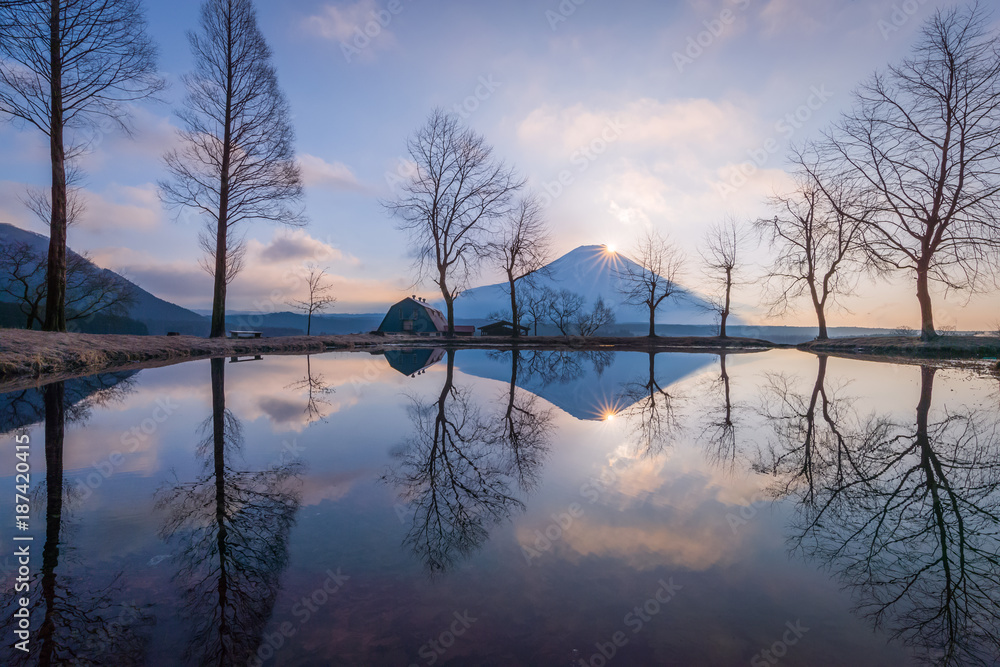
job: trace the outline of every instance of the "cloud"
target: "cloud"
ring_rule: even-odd
[[[252,238],[248,243],[248,250],[252,255],[256,255],[265,263],[297,262],[302,263],[312,262],[316,263],[329,262],[345,263],[355,266],[360,265],[360,261],[356,258],[345,253],[328,243],[313,237],[303,230],[295,230],[289,233],[278,232],[266,245]]]
[[[317,156],[306,154],[301,154],[299,160],[303,184],[308,187],[315,187],[338,191],[360,191],[365,189],[349,167],[343,163],[339,162],[330,163]]]
[[[308,17],[305,22],[306,29],[322,38],[340,43],[349,62],[356,56],[371,60],[376,49],[385,49],[394,46],[396,42],[394,34],[387,28],[393,19],[393,14],[379,7],[375,0],[358,0],[357,2],[346,4],[329,3],[323,6],[318,13]]]

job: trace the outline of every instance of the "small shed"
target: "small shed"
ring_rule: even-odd
[[[509,337],[514,335],[514,324],[508,321],[498,321],[479,327],[480,336],[507,336]],[[521,335],[528,335],[530,331],[529,326],[519,325],[518,328],[520,331]]]
[[[469,325],[455,325],[454,330],[455,336],[470,337],[475,336],[476,327]],[[448,329],[445,327],[445,331]]]
[[[378,329],[382,333],[394,333],[427,336],[443,336],[447,330],[447,322],[443,314],[438,310],[432,307],[425,301],[415,296],[411,296],[391,306]]]

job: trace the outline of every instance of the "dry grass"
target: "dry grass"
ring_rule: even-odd
[[[351,349],[380,342],[384,339],[366,335],[267,338],[255,339],[209,339],[191,336],[149,336],[54,333],[0,328],[0,386],[7,389],[17,379],[21,385],[27,379],[56,379],[105,371],[168,364],[196,358],[255,354],[297,354],[335,349]]]

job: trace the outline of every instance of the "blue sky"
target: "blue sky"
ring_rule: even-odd
[[[697,247],[706,226],[729,213],[748,220],[766,212],[765,197],[788,186],[784,157],[790,142],[813,137],[850,102],[850,89],[876,69],[906,54],[922,21],[946,3],[930,0],[834,2],[819,0],[699,0],[668,2],[591,0],[480,2],[353,0],[329,2],[267,2],[257,2],[260,24],[273,50],[280,81],[290,101],[307,190],[308,227],[294,231],[260,224],[248,227],[248,266],[231,287],[230,309],[278,308],[302,287],[295,278],[304,262],[317,261],[336,277],[339,312],[369,312],[416,290],[433,297],[427,286],[414,288],[406,239],[379,205],[405,156],[405,140],[435,105],[456,110],[546,197],[557,256],[581,244],[610,243],[626,251],[646,225],[665,230],[692,255],[687,282],[698,287]],[[102,265],[120,269],[148,290],[190,308],[210,307],[210,279],[198,266],[198,220],[160,209],[154,183],[165,174],[159,157],[174,142],[174,109],[184,95],[178,78],[192,66],[184,31],[196,27],[199,3],[191,0],[145,2],[151,32],[160,49],[160,68],[171,83],[161,102],[136,107],[133,139],[109,132],[82,161],[88,215],[70,230],[70,246],[90,252]],[[0,126],[0,219],[45,232],[17,200],[25,186],[46,184],[46,144],[36,131],[7,123]],[[868,287],[837,322],[872,322],[891,327],[917,317],[909,283]],[[940,323],[972,328],[992,324],[984,312],[997,312],[997,299],[977,299],[969,306],[953,298],[939,306]],[[748,320],[761,317],[752,283],[739,296]],[[809,322],[807,310],[782,322]],[[485,270],[482,283],[496,278]]]

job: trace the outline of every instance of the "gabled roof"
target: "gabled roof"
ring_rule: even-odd
[[[438,310],[432,307],[428,304],[411,297],[407,297],[395,305],[410,305],[422,308],[426,311],[432,322],[435,326],[437,331],[442,332],[447,331],[447,321],[444,315]]]

